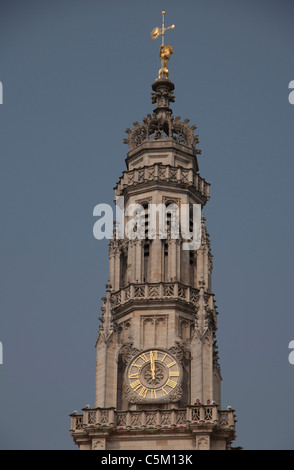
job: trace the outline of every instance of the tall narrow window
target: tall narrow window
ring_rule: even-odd
[[[189,253],[189,277],[190,285],[194,286],[194,261],[195,263],[194,251],[190,250]]]
[[[150,258],[150,242],[148,238],[149,222],[149,214],[148,205],[146,202],[144,205],[143,203],[144,213],[144,218],[145,236],[145,240],[143,246],[143,278],[144,282],[148,282],[149,280]]]
[[[163,253],[164,261],[163,259],[164,265],[164,281],[168,281],[168,243],[164,243],[163,245],[164,255]]]
[[[195,262],[195,252],[191,250],[189,252],[189,279],[190,285],[194,286],[194,282]],[[193,227],[194,229],[193,220],[193,208],[191,205],[190,209],[189,218],[189,231],[191,235],[192,233],[192,239],[193,237]]]
[[[170,234],[171,230],[171,222],[172,214],[169,212],[167,212],[166,215],[166,224],[167,234]]]
[[[145,233],[145,237],[146,241],[148,239],[149,221],[149,215],[148,204],[144,203],[146,204],[143,204],[144,212],[144,216],[143,214],[144,220]]]
[[[144,282],[150,281],[149,280],[149,272],[150,248],[150,244],[148,240],[146,240],[144,246],[144,272],[143,274],[144,278]]]
[[[124,287],[126,286],[127,268],[127,255],[123,252],[122,251],[120,258],[120,288]]]

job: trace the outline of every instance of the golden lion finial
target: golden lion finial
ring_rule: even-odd
[[[162,42],[159,53],[160,58],[161,62],[161,67],[159,71],[158,78],[156,79],[164,78],[164,76],[167,80],[169,76],[168,63],[169,59],[171,55],[174,51],[171,45],[165,45],[164,42],[164,37],[165,31],[169,29],[173,29],[176,25],[172,25],[168,27],[165,27],[164,20],[165,15],[165,11],[163,9],[162,14],[162,26],[161,28],[157,27],[152,30],[151,34],[151,38],[154,39],[158,38],[161,33],[162,37]]]

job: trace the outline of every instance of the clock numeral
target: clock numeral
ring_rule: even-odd
[[[167,365],[168,369],[169,368],[176,364],[176,361],[174,361],[168,364]]]
[[[172,377],[178,377],[179,376],[179,372],[177,371],[169,371],[169,376]]]
[[[128,377],[131,379],[134,379],[139,377],[139,373],[132,373],[131,375],[130,373]]]
[[[156,390],[152,389],[150,390],[151,394],[151,398],[157,398]]]
[[[158,352],[156,349],[155,351],[151,351],[150,353],[150,357],[151,357],[151,353],[152,355],[154,360],[157,360],[158,358]]]
[[[166,384],[167,385],[172,388],[176,388],[175,387],[177,384],[178,383],[174,381],[170,379],[169,379]]]
[[[143,354],[139,356],[144,362],[148,362],[148,359],[146,355],[144,354]]]
[[[167,355],[168,354],[164,354],[163,358],[161,360],[163,363],[165,359]]]
[[[146,397],[148,390],[147,388],[143,387],[142,388],[139,393],[140,396]]]
[[[167,396],[168,392],[162,387],[161,388],[161,389]]]
[[[134,367],[141,368],[142,366],[143,365],[139,365],[134,363],[133,365],[132,363],[132,367]]]
[[[133,389],[136,390],[143,385],[141,384],[140,380],[137,380],[135,381],[130,384]]]

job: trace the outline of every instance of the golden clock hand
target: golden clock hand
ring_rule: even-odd
[[[152,377],[153,381],[155,378],[155,366],[153,353],[151,350],[150,355],[151,367]]]

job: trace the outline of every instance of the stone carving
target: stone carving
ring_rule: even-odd
[[[132,347],[132,343],[127,343],[122,346],[119,351],[119,355],[121,355],[124,362],[125,362],[127,366],[136,354],[137,355],[140,351],[139,349],[135,348]]]
[[[130,286],[129,286],[125,288],[125,299],[126,301],[130,299],[131,295],[131,291]]]
[[[157,180],[169,182],[186,186],[193,186],[200,194],[203,199],[203,204],[205,204],[209,198],[209,185],[194,169],[184,169],[180,167],[174,167],[157,163],[153,165],[144,167],[139,169],[135,169],[128,172],[124,172],[115,188],[115,192],[116,196],[121,195],[124,189],[128,186],[132,186],[146,183],[146,181],[157,181]],[[209,236],[206,231],[204,240],[208,243],[209,241]],[[180,201],[177,199],[174,201],[179,201],[174,203],[179,206]],[[212,257],[211,253],[209,252]]]
[[[196,449],[199,450],[209,450],[209,438],[206,436],[196,436]]]
[[[160,80],[152,86],[154,91],[151,95],[152,103],[156,103],[157,106],[152,115],[149,112],[140,125],[137,121],[133,123],[133,129],[127,128],[126,132],[129,136],[122,141],[127,144],[131,150],[146,141],[154,141],[166,139],[185,145],[195,150],[196,154],[201,154],[200,150],[196,149],[196,144],[199,142],[198,135],[194,135],[195,125],[189,126],[189,119],[185,119],[182,123],[180,116],[172,117],[172,111],[169,107],[169,102],[174,102],[174,95],[173,93],[174,87],[173,83],[168,80]]]
[[[130,411],[114,411],[114,423],[107,422],[108,425],[129,429],[136,428],[136,431],[144,431],[144,427],[172,427],[170,428],[185,426],[190,422],[214,422],[217,428],[230,429],[234,426],[235,420],[234,410],[218,410],[218,405],[215,404],[210,406],[200,404],[184,409],[154,410],[155,411],[142,410]],[[92,420],[88,416],[95,416],[91,413],[97,413],[100,417],[95,424],[99,427],[98,423],[106,424],[103,417],[109,416],[109,409],[99,409],[90,409],[86,420],[87,424],[83,424],[83,415],[74,415],[73,429],[78,433],[84,433],[89,425],[89,431],[93,432],[93,425],[88,423]],[[204,435],[196,436],[196,448],[201,448],[205,446],[209,446],[209,436]],[[98,449],[105,441],[100,437],[95,444]],[[94,439],[92,444],[94,445]]]
[[[119,426],[126,426],[126,414],[123,414],[117,413],[116,421],[116,425]]]
[[[151,299],[161,297],[167,297],[178,298],[183,300],[187,300],[196,306],[199,300],[199,290],[182,284],[177,282],[170,283],[161,282],[156,285],[147,283],[141,284],[134,284],[134,291],[137,294],[132,296],[135,298],[139,297],[142,298]],[[130,296],[129,295],[129,287],[124,289],[125,293],[128,288],[128,297],[124,299],[124,301],[129,300]],[[178,291],[176,291],[176,285],[177,283]]]
[[[141,426],[142,424],[142,413],[138,412],[139,413],[132,413],[131,416],[131,426]]]
[[[150,298],[154,298],[159,297],[159,286],[157,285],[155,286],[149,286],[149,291],[148,293]]]
[[[173,297],[174,295],[174,284],[168,284],[164,285],[164,290],[163,295],[167,297]]]
[[[187,184],[190,182],[188,180],[189,172],[188,170],[182,170],[181,174],[182,178],[182,183]]]
[[[219,362],[218,346],[217,344],[215,332],[213,332],[213,363],[215,371],[217,371],[221,377],[221,370]]]
[[[109,411],[107,410],[101,410],[100,415],[100,420],[101,424],[107,424],[109,421]]]
[[[161,425],[164,426],[171,426],[172,422],[172,416],[170,412],[161,412],[160,415],[161,421]]]
[[[184,411],[176,411],[175,416],[175,420],[177,425],[185,424],[186,422],[186,412]]]
[[[96,411],[90,411],[88,414],[88,424],[95,424],[96,422]]]
[[[119,290],[119,292],[112,294],[110,300],[112,307],[114,307],[120,304],[121,302],[121,293]]]
[[[140,398],[127,384],[125,391],[125,397],[128,402],[133,404],[144,400],[141,396]]]
[[[198,303],[199,299],[199,291],[197,289],[191,288],[190,295],[190,301],[193,303]]]
[[[181,399],[183,392],[182,387],[179,385],[178,385],[171,391],[173,392],[170,392],[168,401],[173,402],[177,402]]]
[[[181,363],[181,362],[183,358],[183,348],[179,345],[175,346],[174,346],[168,349],[169,352],[176,358],[177,362]]]
[[[106,297],[102,297],[102,303],[101,310],[103,316],[99,317],[100,323],[97,341],[104,341],[104,342],[108,341],[112,334],[113,328],[113,318],[111,308],[111,293],[112,287],[108,280],[108,282],[106,285]]]
[[[82,416],[78,416],[77,415],[76,420],[75,428],[79,430],[79,429],[83,429],[83,416],[81,415]]]
[[[165,397],[163,397],[159,400],[164,403],[173,403],[178,402],[181,398],[183,393],[182,386],[178,385]],[[133,404],[136,403],[142,403],[146,402],[146,400],[142,395],[142,397],[137,394],[127,385],[125,391],[125,396],[128,402]]]
[[[150,385],[157,385],[162,382],[165,377],[165,371],[163,367],[159,364],[156,364],[154,375],[154,379],[152,376],[152,373],[150,368],[145,368],[143,376],[145,381]]]
[[[220,412],[220,416],[219,421],[220,426],[228,426],[228,413],[222,412]]]
[[[134,290],[134,297],[137,298],[144,298],[145,296],[145,285],[135,285]]]
[[[155,176],[155,166],[152,166],[148,168],[148,180],[153,180]]]
[[[124,143],[128,144],[130,149],[134,149],[145,141],[168,139],[187,146],[194,149],[199,142],[198,135],[194,135],[195,125],[191,126],[188,124],[190,120],[186,119],[182,122],[180,116],[174,118],[168,115],[165,124],[162,124],[157,118],[154,112],[152,117],[149,113],[142,124],[134,127],[133,130],[127,129],[126,130],[128,137],[123,140]],[[196,154],[201,154],[201,150],[196,149]]]
[[[187,288],[185,286],[179,285],[178,288],[178,297],[185,300],[186,298]]]
[[[157,413],[155,412],[149,412],[147,413],[146,414],[146,421],[145,421],[147,426],[155,426],[157,423]]]
[[[166,88],[164,88],[159,91],[158,91],[151,93],[151,98],[152,104],[156,103],[158,107],[167,107],[169,106],[169,102],[175,102],[175,99],[173,91]]]
[[[213,409],[209,407],[205,408],[204,409],[204,417],[205,421],[209,421],[213,419],[212,418]]]
[[[198,408],[193,408],[192,411],[192,421],[199,421],[200,419],[200,407],[196,407]]]
[[[105,448],[105,440],[103,439],[93,439],[92,444],[92,450],[104,450]]]

